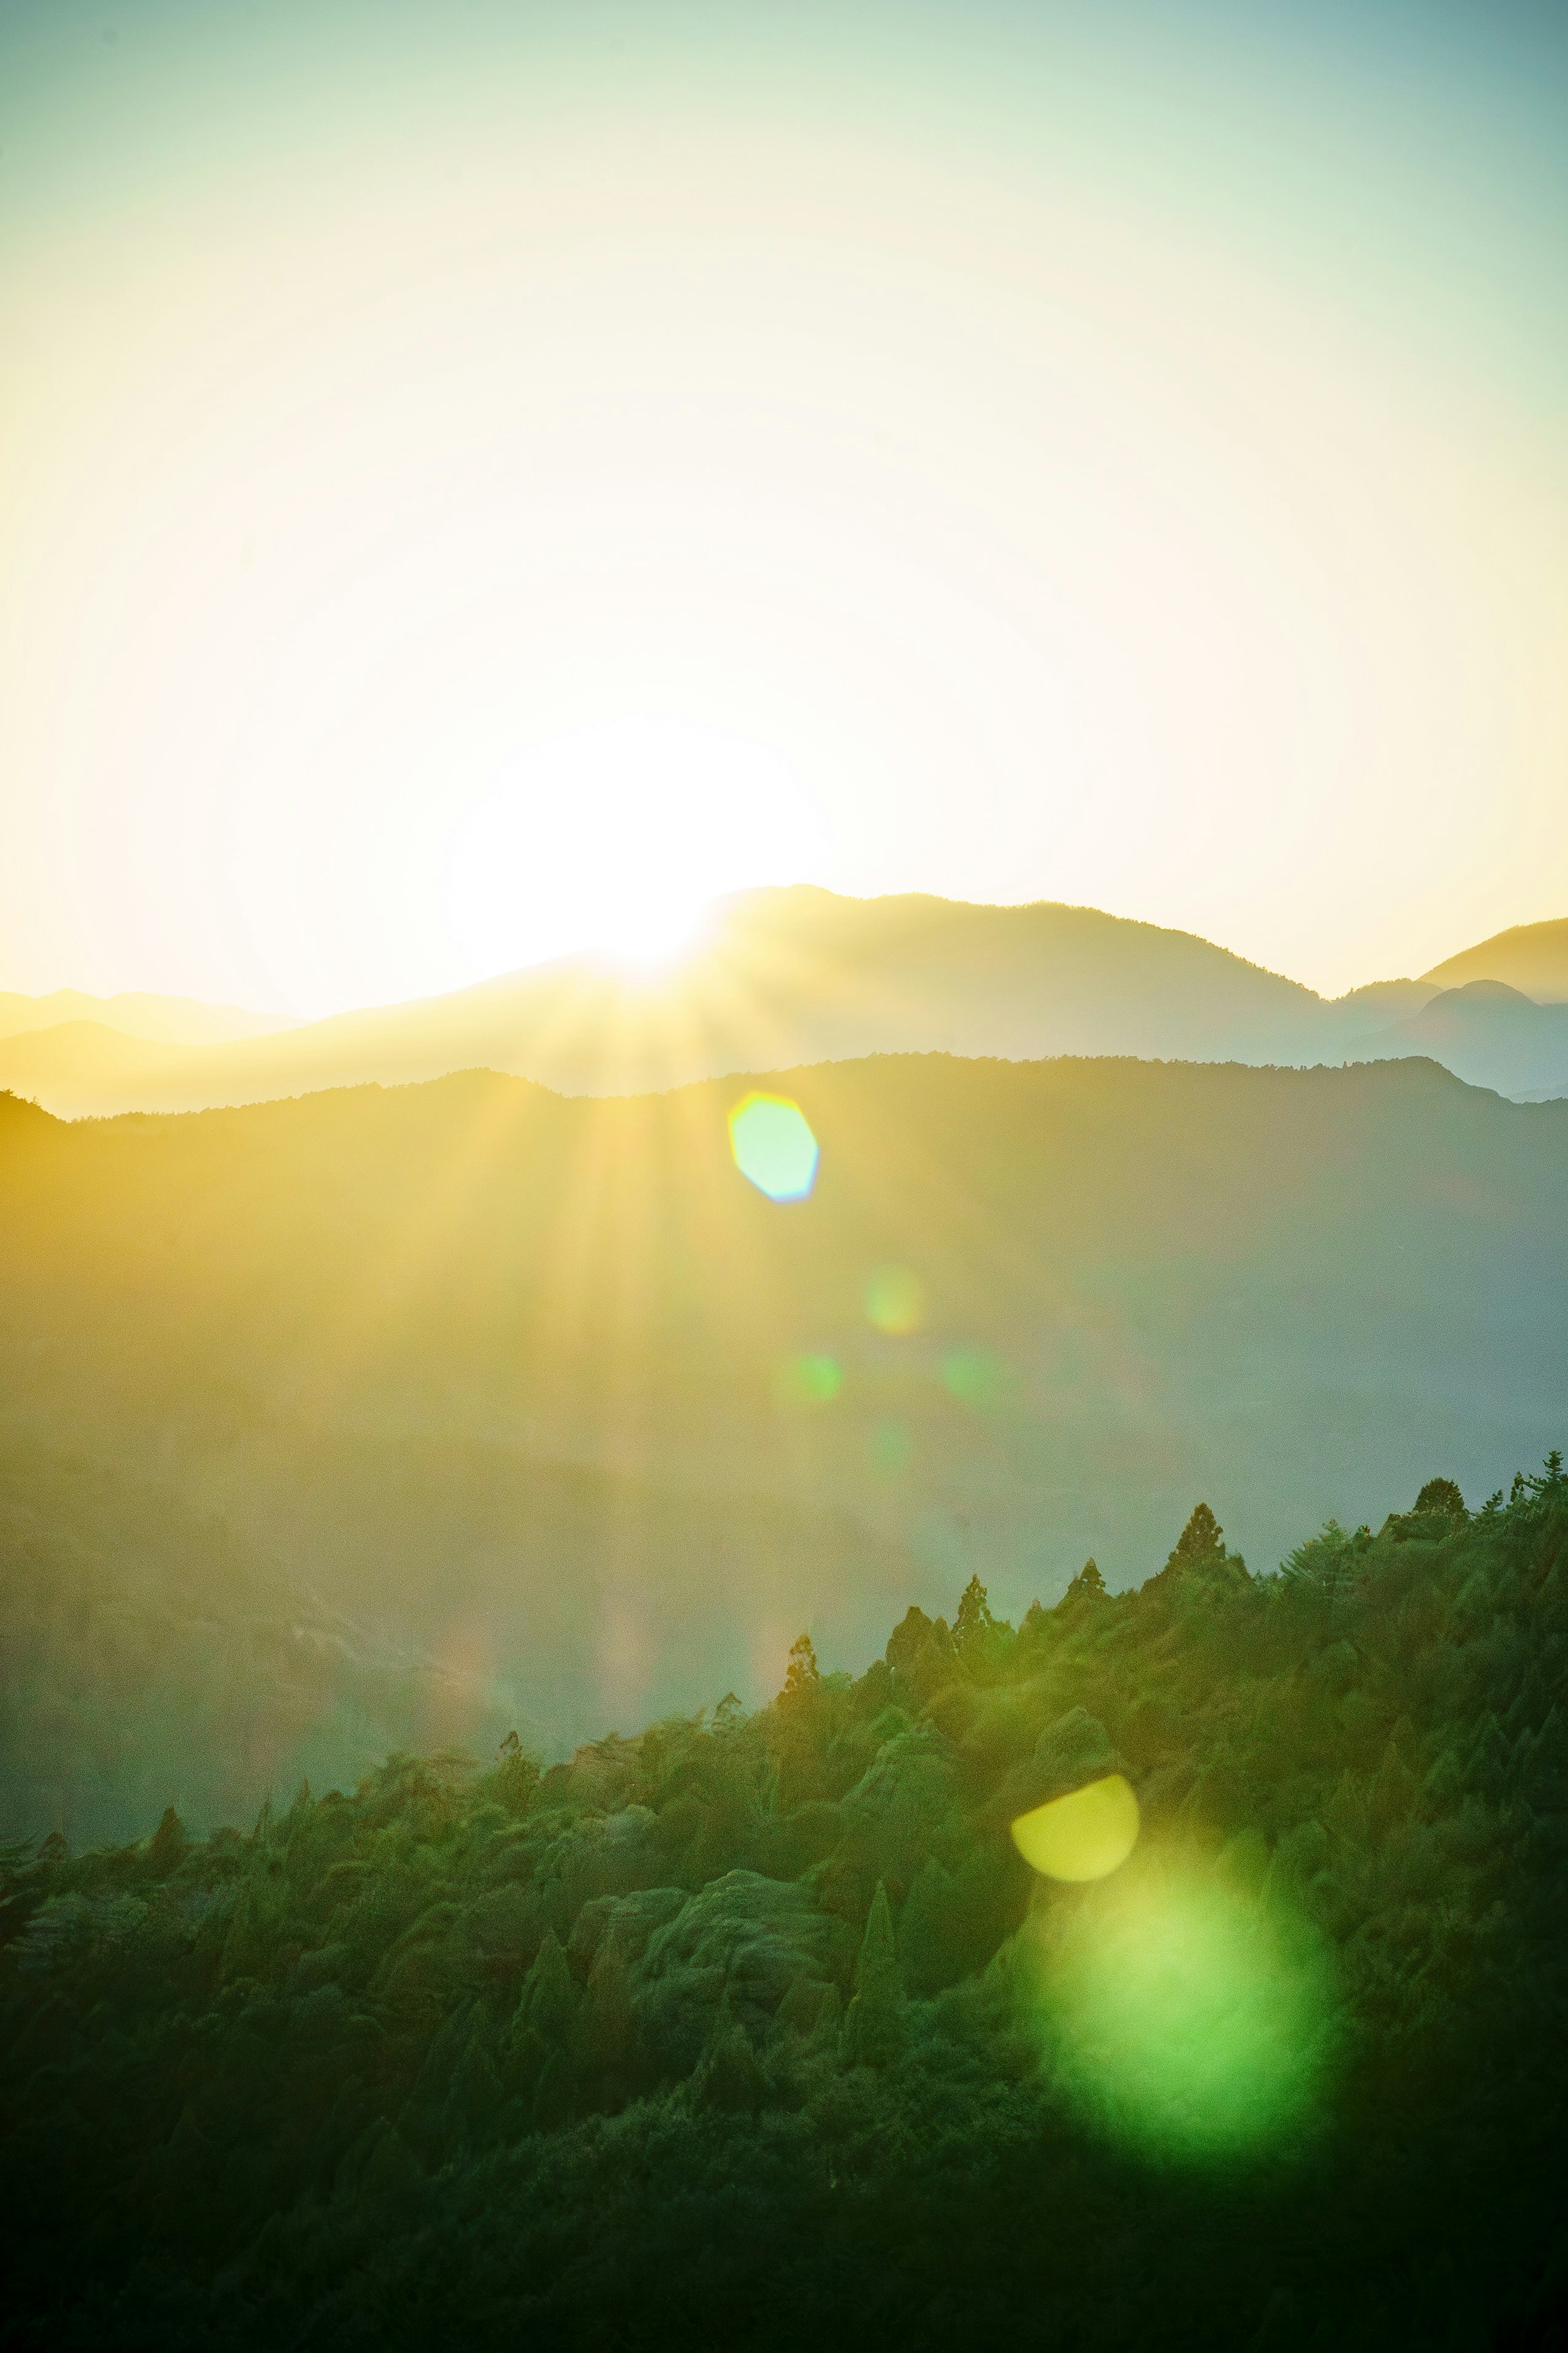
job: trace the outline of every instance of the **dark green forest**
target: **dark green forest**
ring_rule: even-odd
[[[1376,1533],[1330,1524],[1268,1577],[1253,1576],[1199,1505],[1158,1575],[1115,1595],[1089,1562],[1054,1607],[1004,1623],[974,1578],[948,1622],[911,1608],[862,1674],[824,1672],[803,1636],[776,1698],[750,1715],[732,1697],[543,1767],[514,1738],[489,1761],[396,1753],[349,1794],[304,1788],[252,1828],[190,1836],[172,1809],[140,1843],[76,1853],[58,1833],[6,1852],[0,1905],[4,2192],[11,2248],[5,2346],[749,2348],[931,2346],[1545,2348],[1564,2344],[1568,2264],[1563,2158],[1568,2063],[1568,1475],[1559,1456],[1474,1511],[1440,1478]],[[1081,1883],[1037,1877],[1010,1836],[1016,1818],[1116,1773],[1137,1791],[1142,1834],[1119,1871]]]

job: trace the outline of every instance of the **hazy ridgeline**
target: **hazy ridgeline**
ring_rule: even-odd
[[[708,934],[671,967],[641,972],[588,954],[526,968],[450,994],[293,1023],[172,998],[0,997],[0,1083],[66,1117],[256,1103],[332,1087],[417,1082],[477,1067],[529,1078],[570,1094],[631,1095],[729,1073],[935,1048],[969,1057],[1124,1056],[1286,1066],[1429,1056],[1469,1082],[1515,1096],[1568,1092],[1568,921],[1522,926],[1467,950],[1422,979],[1375,980],[1332,1000],[1194,934],[1070,904],[976,905],[910,892],[862,901],[803,885],[739,892],[710,908]]]
[[[1513,1106],[1420,1062],[1310,1072],[1088,1060],[1017,1066],[912,1055],[799,1071],[769,1082],[800,1101],[822,1145],[814,1197],[776,1207],[739,1176],[728,1146],[732,1080],[633,1101],[570,1100],[486,1072],[198,1115],[63,1125],[25,1103],[0,1101],[0,1379],[5,1401],[7,1810],[15,1833],[130,1834],[170,1799],[201,1824],[233,1816],[302,1772],[351,1782],[390,1745],[492,1740],[510,1723],[546,1749],[734,1691],[763,1696],[804,1623],[828,1661],[863,1656],[911,1595],[934,1612],[978,1568],[1005,1612],[1054,1599],[1090,1551],[1114,1588],[1141,1580],[1203,1493],[1252,1559],[1268,1564],[1324,1513],[1375,1525],[1440,1461],[1475,1494],[1555,1440],[1568,1399],[1568,1105]]]
[[[1202,1508],[1142,1591],[1110,1597],[1088,1570],[1054,1610],[1000,1623],[976,1579],[948,1624],[910,1609],[861,1675],[823,1675],[802,1643],[777,1698],[748,1718],[736,1702],[591,1745],[545,1772],[513,1743],[490,1768],[395,1757],[350,1796],[300,1794],[241,1834],[193,1841],[173,1812],[140,1844],[73,1857],[61,1840],[0,1858],[0,2175],[13,2239],[5,2341],[19,2347],[622,2347],[1172,2348],[1253,2353],[1559,2348],[1568,2307],[1561,2135],[1568,2083],[1567,1480],[1557,1458],[1472,1515],[1443,1478],[1374,1536],[1329,1526],[1269,1578],[1251,1577]],[[1034,1878],[1008,1833],[1021,1813],[1132,1785],[1142,1834],[1109,1877]]]

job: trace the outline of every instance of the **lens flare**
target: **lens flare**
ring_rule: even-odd
[[[913,1436],[906,1424],[896,1419],[888,1419],[879,1423],[872,1436],[871,1450],[873,1467],[883,1477],[896,1477],[908,1468],[914,1451]]]
[[[965,1348],[949,1352],[942,1360],[941,1379],[950,1394],[963,1403],[983,1410],[998,1402],[1008,1384],[1008,1367],[993,1351],[982,1348]]]
[[[842,1366],[832,1356],[804,1354],[788,1357],[777,1367],[773,1387],[776,1402],[790,1407],[822,1407],[832,1403],[842,1388],[844,1377]]]
[[[803,1200],[812,1193],[821,1156],[816,1140],[798,1105],[787,1098],[754,1092],[742,1098],[729,1113],[729,1128],[733,1158],[742,1176],[771,1199],[780,1204]]]
[[[904,1265],[889,1265],[877,1269],[867,1280],[863,1300],[868,1319],[878,1330],[891,1335],[905,1335],[920,1328],[925,1318],[925,1293],[919,1276]]]
[[[1037,2010],[1061,2090],[1103,2134],[1147,2155],[1199,2163],[1223,2161],[1298,2136],[1313,2122],[1328,2056],[1329,1976],[1323,1942],[1305,1920],[1228,1883],[1221,1873],[1196,1858],[1144,1859],[1114,1879],[1047,1908],[1034,1926]]]
[[[1123,1776],[1114,1773],[1031,1810],[1012,1822],[1012,1837],[1021,1854],[1037,1873],[1064,1882],[1085,1882],[1106,1877],[1129,1858],[1139,1836],[1140,1818],[1137,1797]]]

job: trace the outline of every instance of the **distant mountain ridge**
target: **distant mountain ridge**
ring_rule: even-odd
[[[1423,978],[1446,990],[1484,978],[1503,983],[1542,1004],[1568,1003],[1568,918],[1511,927],[1433,967]]]
[[[345,1085],[415,1083],[473,1067],[535,1080],[564,1093],[611,1094],[661,1090],[736,1071],[917,1050],[1030,1061],[1067,1054],[1294,1066],[1426,1054],[1473,1082],[1510,1093],[1552,1087],[1568,1074],[1554,1009],[1463,987],[1462,1001],[1434,1016],[1429,1007],[1446,993],[1434,976],[1371,983],[1333,1001],[1194,935],[1063,903],[984,907],[916,893],[862,901],[801,885],[742,892],[715,906],[711,934],[677,968],[641,977],[603,958],[575,957],[522,970],[448,995],[205,1042],[163,1034],[142,1047],[96,1017],[5,1037],[0,999],[0,1082],[63,1116],[239,1105]]]
[[[1540,1003],[1500,980],[1478,979],[1440,992],[1406,1020],[1368,1039],[1346,1059],[1369,1061],[1425,1053],[1469,1083],[1488,1086],[1512,1096],[1555,1094],[1560,1082],[1568,1085],[1568,1004]]]
[[[68,1025],[92,1024],[139,1041],[183,1046],[201,1046],[284,1031],[300,1025],[296,1016],[260,1013],[236,1006],[145,992],[123,992],[103,998],[65,987],[37,997],[0,990],[0,1039]]]

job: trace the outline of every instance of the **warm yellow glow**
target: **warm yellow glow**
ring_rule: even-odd
[[[709,892],[806,877],[851,892],[919,887],[979,899],[1060,898],[1197,928],[1277,967],[1339,985],[1429,961],[1504,920],[1490,868],[1457,881],[1445,813],[1505,785],[1518,838],[1551,843],[1565,736],[1559,479],[1516,421],[1499,431],[1378,339],[1364,310],[1330,323],[1300,292],[1164,215],[1098,205],[1050,176],[819,121],[564,103],[530,68],[489,118],[481,86],[422,174],[402,145],[349,139],[335,104],[279,175],[166,177],[154,142],[134,203],[34,228],[6,283],[7,380],[0,473],[11,556],[0,596],[0,763],[16,804],[0,898],[14,985],[171,986],[320,1010],[449,987],[593,942],[634,955],[665,949]],[[1402,897],[1363,845],[1373,795],[1378,839],[1401,840]]]
[[[1104,1878],[1118,1869],[1131,1853],[1139,1835],[1140,1819],[1137,1797],[1124,1777],[1115,1773],[1029,1811],[1014,1821],[1011,1835],[1026,1861],[1040,1874],[1066,1882],[1086,1882]]]
[[[917,1273],[908,1267],[895,1264],[879,1268],[868,1277],[864,1293],[867,1318],[877,1329],[890,1335],[902,1336],[917,1331],[925,1320],[925,1290]]]
[[[509,756],[457,827],[447,866],[446,911],[453,938],[481,970],[503,972],[540,949],[589,948],[647,969],[693,944],[705,910],[711,899],[739,882],[806,871],[818,847],[819,828],[787,760],[756,741],[652,714],[626,716],[524,743]]]

